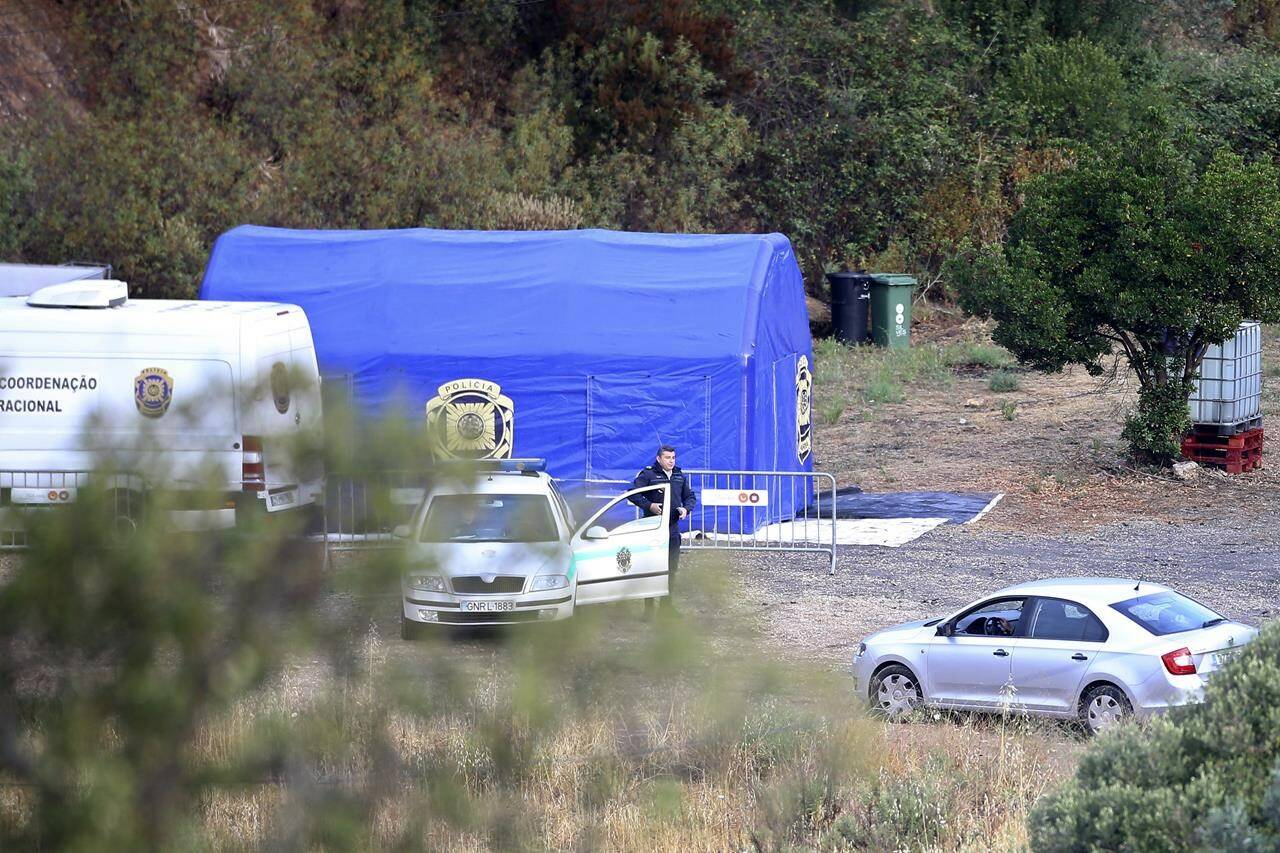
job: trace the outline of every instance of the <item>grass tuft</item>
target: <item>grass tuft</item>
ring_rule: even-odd
[[[945,361],[951,367],[978,367],[988,369],[996,369],[1012,365],[1016,359],[1006,350],[996,345],[970,341],[949,345],[944,352]]]
[[[1021,380],[1018,374],[1005,370],[999,370],[992,374],[989,380],[989,388],[992,392],[999,393],[1007,393],[1019,390],[1021,386]]]

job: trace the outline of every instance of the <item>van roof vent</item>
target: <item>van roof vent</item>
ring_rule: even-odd
[[[64,308],[114,308],[127,302],[127,283],[116,280],[85,280],[52,285],[39,289],[27,298],[27,305],[35,307]]]

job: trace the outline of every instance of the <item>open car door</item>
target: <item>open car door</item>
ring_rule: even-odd
[[[631,599],[657,598],[668,594],[670,494],[669,484],[629,490],[594,513],[574,534],[571,544],[573,565],[576,578],[576,605]],[[625,504],[631,497],[661,489],[662,512],[637,518],[627,515],[630,520],[617,521]]]

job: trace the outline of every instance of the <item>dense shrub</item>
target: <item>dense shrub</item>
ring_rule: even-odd
[[[1031,814],[1030,831],[1033,850],[1114,850],[1172,851],[1196,849],[1273,850],[1280,846],[1280,692],[1280,625],[1272,624],[1208,685],[1204,704],[1185,707],[1144,727],[1128,727],[1100,739],[1083,758],[1075,779],[1063,789],[1043,799]]]
[[[1124,432],[1136,457],[1167,462],[1177,456],[1177,440],[1186,424],[1186,399],[1206,348],[1229,337],[1243,318],[1280,319],[1280,238],[1268,223],[1280,222],[1280,171],[1266,162],[1247,165],[1238,156],[1223,152],[1201,167],[1176,138],[1148,132],[1028,184],[1025,206],[1012,219],[1008,243],[987,247],[952,264],[966,309],[998,320],[992,337],[1026,363],[1051,372],[1073,363],[1101,375],[1104,361],[1117,352],[1136,373],[1142,390],[1138,408]]]

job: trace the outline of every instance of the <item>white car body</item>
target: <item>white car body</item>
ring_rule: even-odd
[[[1189,602],[1210,615],[1211,611],[1164,586],[1131,579],[1077,578],[1031,582],[1002,589],[944,618],[903,624],[869,635],[855,653],[853,664],[857,695],[890,711],[895,697],[882,695],[876,677],[894,663],[909,669],[926,707],[1019,713],[1062,718],[1082,717],[1093,729],[1112,719],[1092,721],[1083,700],[1107,684],[1122,691],[1130,709],[1117,697],[1110,702],[1118,716],[1149,716],[1202,698],[1204,686],[1235,652],[1256,637],[1257,629],[1224,619],[1206,627],[1175,619],[1176,601]],[[998,633],[970,633],[981,619]],[[1001,635],[1001,619],[1016,631],[1013,636]],[[1117,606],[1152,620],[1149,627]],[[1166,661],[1162,658],[1184,649],[1189,652]],[[1102,631],[1087,621],[1090,615],[1097,619]]]
[[[24,297],[0,298],[0,511],[25,512],[75,500],[77,487],[106,459],[118,474],[116,489],[186,493],[185,506],[171,511],[172,521],[182,529],[210,529],[234,526],[237,507],[276,512],[315,503],[323,491],[323,470],[295,471],[293,448],[303,434],[321,430],[319,375],[309,324],[300,307],[275,303],[129,299],[123,282],[100,280],[57,285]],[[214,505],[190,505],[212,485],[218,490]]]
[[[580,524],[549,474],[523,464],[527,460],[504,460],[459,481],[443,478],[426,492],[410,523],[397,528],[396,535],[406,539],[411,570],[402,578],[402,626],[407,637],[419,623],[458,625],[495,625],[569,618],[577,605],[662,597],[668,594],[669,507],[664,499],[662,513],[626,521],[606,531],[603,518],[637,493],[655,491],[654,487],[629,491],[608,502]],[[476,507],[487,516],[450,527],[459,507]],[[533,536],[509,535],[517,530],[511,519],[517,505],[526,526],[519,531]]]

